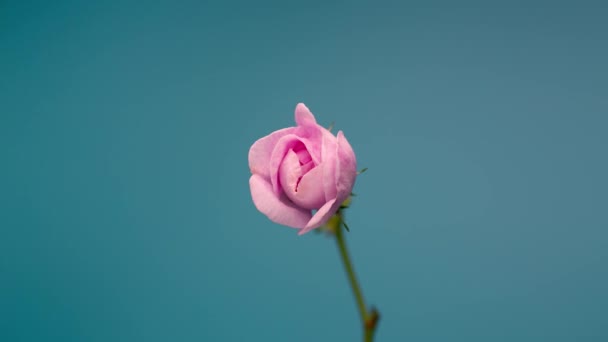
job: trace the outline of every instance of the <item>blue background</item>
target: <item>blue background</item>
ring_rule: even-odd
[[[211,2],[51,1],[45,2],[1,1],[0,10],[0,341],[359,341],[359,318],[333,240],[313,233],[299,237],[294,230],[274,224],[254,208],[249,194],[247,155],[251,143],[270,132],[293,124],[294,105],[305,101],[321,123],[343,130],[356,151],[360,167],[370,167],[356,182],[357,198],[347,217],[351,231],[347,237],[368,303],[382,312],[377,341],[608,341],[608,180],[608,66],[608,12],[606,2],[366,2]]]

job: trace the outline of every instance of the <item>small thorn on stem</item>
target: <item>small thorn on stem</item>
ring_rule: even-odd
[[[380,314],[379,313],[376,309],[372,307],[370,314],[365,323],[365,328],[372,331],[375,329],[380,318]]]

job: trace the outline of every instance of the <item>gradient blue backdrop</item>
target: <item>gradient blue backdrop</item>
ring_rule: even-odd
[[[368,302],[378,306],[382,314],[377,341],[608,341],[608,180],[608,66],[608,12],[606,2],[478,2],[266,2],[2,1],[0,10],[0,341],[357,341],[360,335],[358,316],[332,239],[312,233],[299,238],[294,230],[271,223],[254,208],[249,195],[247,153],[252,142],[274,130],[292,125],[296,102],[306,102],[322,124],[344,130],[357,154],[360,167],[370,167],[356,184],[357,199],[347,216],[352,231],[347,236]]]

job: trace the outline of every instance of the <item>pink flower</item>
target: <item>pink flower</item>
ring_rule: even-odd
[[[305,105],[301,103],[296,106],[295,113],[296,127],[285,128],[274,132],[256,141],[249,150],[249,165],[252,175],[250,179],[251,194],[255,206],[271,220],[277,223],[299,229],[300,236],[324,224],[336,213],[343,201],[350,196],[357,175],[355,154],[341,130],[336,137],[328,130],[317,124],[313,115]]]

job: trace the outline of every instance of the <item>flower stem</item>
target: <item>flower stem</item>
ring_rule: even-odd
[[[337,243],[344,266],[357,304],[361,319],[364,335],[364,342],[373,342],[373,335],[379,319],[379,313],[374,309],[368,312],[361,289],[356,277],[349,255],[344,238],[341,221],[342,219],[340,213],[338,213],[340,221],[335,230],[335,234]]]

